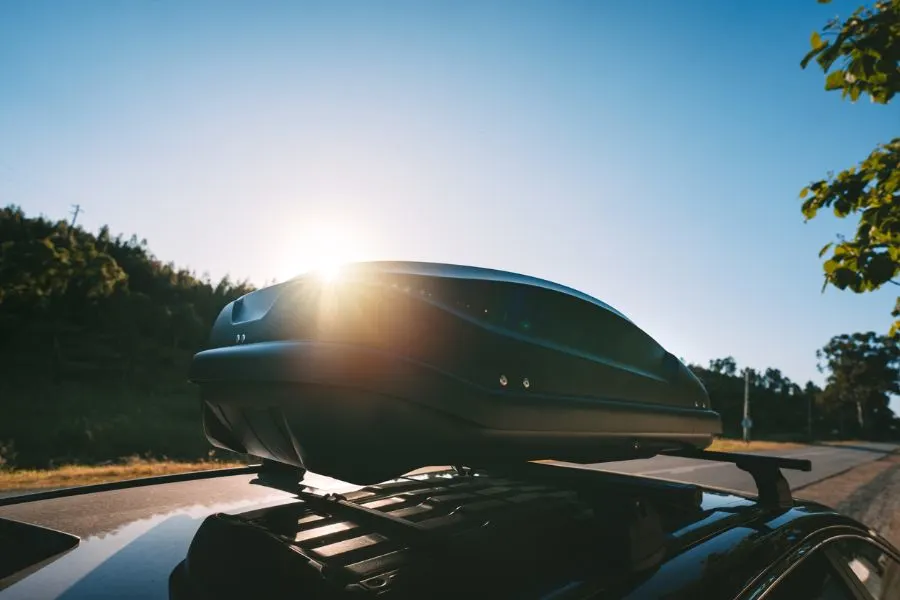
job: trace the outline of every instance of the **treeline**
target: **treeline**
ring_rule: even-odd
[[[802,387],[773,368],[758,370],[747,368],[739,370],[733,357],[711,360],[706,368],[695,365],[689,366],[707,387],[713,408],[721,414],[726,437],[739,437],[742,433],[745,386],[749,383],[749,413],[752,423],[751,435],[755,438],[817,439],[828,438],[900,439],[900,421],[889,407],[891,395],[900,393],[898,370],[900,366],[900,348],[896,339],[870,332],[834,336],[817,354],[819,369],[827,375],[825,389],[807,381]]]
[[[225,304],[253,289],[245,282],[232,282],[228,277],[216,282],[155,258],[144,239],[111,235],[105,226],[96,235],[62,221],[27,217],[20,208],[13,206],[0,209],[0,415],[0,459],[24,466],[43,466],[49,462],[101,460],[131,454],[154,454],[194,458],[207,448],[200,432],[197,399],[185,381],[191,354],[203,344],[213,320]]]
[[[67,378],[66,367],[78,362],[85,338],[94,338],[109,350],[104,367],[118,370],[120,377],[130,378],[147,349],[192,350],[202,343],[214,318],[223,305],[252,289],[246,282],[234,283],[226,277],[214,285],[208,278],[199,279],[195,273],[158,260],[148,249],[146,240],[111,236],[107,226],[95,235],[61,221],[53,222],[43,218],[27,218],[18,207],[0,209],[0,321],[7,347],[12,336],[21,342],[23,332],[30,339],[43,341],[45,359],[37,363],[46,375],[58,381]],[[66,338],[79,341],[66,357]],[[27,361],[38,357],[28,354],[19,356]]]
[[[752,420],[752,435],[754,439],[782,436],[791,439],[808,435],[810,402],[814,403],[823,390],[812,382],[808,382],[802,387],[785,376],[778,369],[768,368],[763,370],[749,369],[749,382],[750,416]],[[745,386],[745,370],[740,370],[732,357],[710,360],[708,367],[691,364],[690,368],[704,384],[710,396],[711,405],[721,415],[725,436],[730,437],[741,437]],[[818,421],[816,431],[821,434],[824,428],[822,423]]]

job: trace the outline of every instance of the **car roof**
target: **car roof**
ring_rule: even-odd
[[[95,597],[100,589],[118,589],[148,581],[164,581],[187,552],[193,538],[204,519],[218,513],[257,515],[291,505],[303,505],[292,494],[250,484],[253,475],[235,475],[214,480],[202,479],[104,491],[0,506],[0,518],[11,518],[81,535],[82,544],[68,555],[1,592],[0,599],[25,597],[53,581],[68,598]],[[659,563],[605,591],[616,597],[657,597],[664,591],[668,597],[713,597],[732,597],[751,583],[763,569],[814,532],[833,527],[852,528],[865,535],[866,528],[826,507],[814,503],[797,501],[791,508],[765,507],[751,498],[728,492],[664,481],[672,487],[672,498],[693,487],[698,493],[698,508],[666,522],[666,554]],[[540,494],[553,493],[535,489],[535,482],[487,474],[480,479],[440,470],[374,486],[349,486],[324,478],[318,480],[322,492],[341,492],[349,501],[372,504],[372,497],[385,502],[382,507],[415,489],[435,507],[450,502],[466,513],[465,485],[507,487],[506,498],[531,496],[536,508],[547,501]],[[168,597],[168,591],[161,585],[158,597]],[[590,472],[593,477],[608,477],[612,474]],[[608,552],[620,552],[620,547],[609,547]],[[539,509],[534,518],[542,519]]]

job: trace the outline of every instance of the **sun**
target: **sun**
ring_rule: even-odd
[[[326,283],[333,283],[339,280],[343,267],[354,260],[353,255],[343,247],[339,249],[321,248],[314,252],[304,252],[302,258],[295,262],[297,272],[293,274],[306,273],[317,277]]]
[[[284,280],[306,273],[317,276],[327,283],[337,282],[340,278],[343,266],[348,263],[364,259],[359,234],[347,225],[332,223],[317,223],[297,232],[293,238],[285,241],[283,250],[280,257],[280,277]]]
[[[333,257],[326,257],[321,263],[318,268],[312,269],[327,283],[334,283],[339,279],[343,265],[347,262]]]

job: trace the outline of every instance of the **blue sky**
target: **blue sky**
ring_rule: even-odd
[[[845,102],[823,91],[821,73],[798,67],[812,31],[836,14],[847,15],[857,2],[818,5],[814,0],[743,2],[524,2],[200,2],[43,2],[0,3],[0,203],[21,205],[27,213],[63,218],[75,202],[85,207],[80,224],[146,237],[157,256],[218,278],[226,274],[260,283],[297,274],[324,257],[427,260],[488,266],[542,276],[583,290],[619,308],[676,354],[696,363],[731,354],[742,365],[778,367],[795,381],[819,380],[814,353],[834,334],[889,327],[894,290],[863,296],[822,289],[818,249],[848,225],[829,218],[804,225],[796,194],[808,181],[861,160],[875,144],[897,135],[897,107]]]

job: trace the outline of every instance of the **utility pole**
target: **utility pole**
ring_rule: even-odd
[[[743,430],[743,438],[744,442],[750,442],[750,431],[752,424],[749,414],[749,397],[750,375],[750,369],[746,367],[744,371],[745,375],[744,398],[742,428]]]
[[[73,209],[71,212],[73,216],[72,217],[71,228],[75,226],[78,215],[82,212],[84,212],[79,204],[72,205]]]

